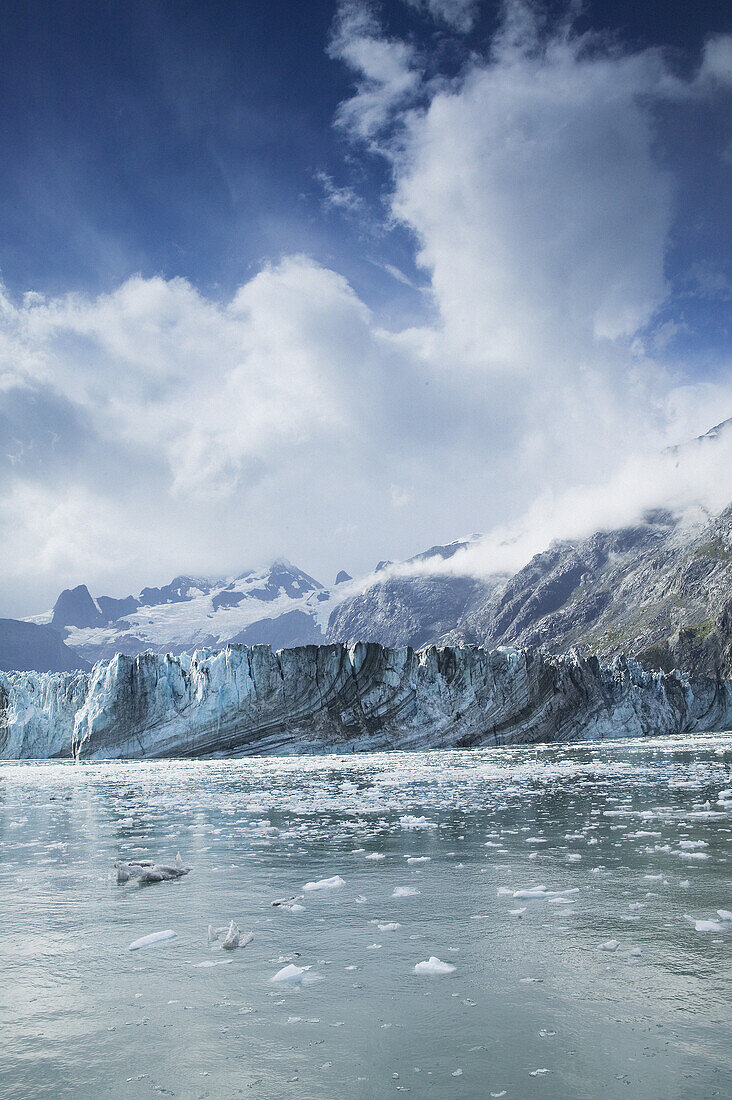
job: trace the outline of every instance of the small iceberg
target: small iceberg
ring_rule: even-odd
[[[415,896],[419,895],[420,892],[417,888],[409,886],[395,887],[391,897],[397,898]]]
[[[436,823],[428,821],[424,816],[417,816],[410,814],[400,816],[399,823],[402,829],[409,830],[416,830],[436,828]]]
[[[132,879],[137,879],[140,884],[151,884],[166,881],[172,881],[189,874],[192,868],[183,864],[179,851],[173,864],[164,864],[149,860],[144,860],[131,862],[119,861],[115,864],[118,884],[123,884]]]
[[[208,931],[208,942],[210,944],[222,939],[222,948],[226,950],[231,950],[248,946],[254,939],[254,934],[250,932],[244,935],[240,931],[238,925],[232,920],[229,925],[215,929],[209,924]]]
[[[294,984],[301,984],[305,978],[306,974],[312,967],[306,966],[301,967],[291,963],[282,968],[270,979],[272,982]]]
[[[153,944],[177,937],[177,933],[171,929],[164,930],[149,934],[133,941],[128,948],[129,951],[135,951]]]
[[[452,973],[456,970],[454,965],[444,962],[435,956],[431,956],[428,960],[422,961],[416,964],[414,968],[414,973],[423,976],[429,976],[444,975]]]
[[[302,888],[304,892],[311,892],[337,889],[345,886],[345,880],[339,875],[335,875],[329,878],[308,882]]]
[[[685,913],[685,919],[694,925],[695,931],[699,933],[715,933],[724,931],[722,925],[718,920],[696,919]]]

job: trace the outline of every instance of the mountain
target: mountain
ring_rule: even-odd
[[[351,644],[359,641],[376,642],[393,647],[408,645],[416,648],[436,641],[450,632],[473,607],[481,607],[499,581],[481,581],[470,577],[418,576],[392,577],[372,585],[364,592],[353,596],[334,609],[328,623],[327,633],[330,640]]]
[[[98,604],[92,598],[86,586],[82,584],[73,589],[67,589],[61,592],[54,607],[50,624],[59,631],[71,626],[80,628],[97,626],[105,622],[105,618]]]
[[[351,645],[360,641],[418,648],[427,644],[536,647],[555,655],[573,648],[608,659],[624,653],[638,658],[644,666],[732,676],[732,505],[717,516],[678,517],[666,511],[649,512],[640,523],[615,530],[599,531],[585,539],[557,541],[515,573],[476,577],[440,570],[477,536],[433,547],[397,566],[383,565],[368,579],[355,581],[340,574],[332,591],[288,561],[278,560],[265,570],[248,571],[230,580],[180,576],[162,587],[144,588],[136,598],[92,597],[84,585],[62,592],[52,612],[39,618],[57,627],[73,656],[43,657],[44,668],[75,667],[123,652],[132,655],[146,651],[179,653],[228,643],[269,644],[276,649],[334,641]]]
[[[471,610],[482,606],[494,590],[507,579],[504,575],[482,578],[441,574],[437,562],[450,560],[459,550],[467,548],[475,536],[445,545],[437,545],[411,558],[400,567],[405,575],[389,575],[345,599],[331,613],[327,630],[329,640],[352,644],[357,641],[371,641],[394,647],[408,645],[417,648],[437,641],[448,634]],[[425,562],[435,563],[435,573],[420,572]],[[391,563],[380,562],[375,569],[376,574],[383,572]]]
[[[61,592],[52,612],[36,617],[35,624],[51,623],[81,660],[94,662],[122,651],[132,655],[146,651],[178,653],[203,646],[223,645],[231,641],[249,644],[265,642],[279,648],[325,641],[324,629],[332,604],[332,596],[321,583],[285,559],[279,559],[263,570],[250,570],[232,578],[206,578],[183,575],[160,587],[144,587],[136,597],[92,596],[84,584]],[[341,582],[339,588],[345,594],[349,584]]]
[[[546,652],[559,653],[574,647],[606,658],[621,654],[635,656],[648,667],[680,667],[693,673],[732,676],[730,621],[732,617],[732,505],[718,516],[690,523],[665,512],[650,513],[641,524],[612,531],[598,532],[584,540],[560,542],[535,557],[479,606],[473,606],[443,638],[444,642],[543,647]]]
[[[533,647],[555,655],[575,648],[587,655],[636,657],[646,668],[681,669],[696,675],[732,677],[732,504],[717,515],[690,509],[678,515],[664,510],[649,511],[637,524],[598,531],[583,539],[556,541],[513,574],[477,576],[459,570],[459,554],[480,538],[476,535],[427,549],[404,562],[379,561],[370,576],[356,580],[340,569],[330,590],[287,560],[231,578],[206,578],[183,575],[160,587],[144,587],[136,597],[92,596],[84,584],[62,592],[53,610],[30,621],[55,628],[80,660],[93,662],[121,652],[132,655],[148,651],[177,654],[227,644],[268,644],[277,649],[330,642],[372,642],[387,646],[463,645]],[[693,441],[666,450],[675,466],[691,457],[720,465],[720,485],[728,475],[732,419],[721,423]]]
[[[63,672],[79,669],[88,669],[89,665],[74,651],[64,644],[59,633],[50,626],[10,619],[0,619],[0,670],[36,670],[42,672]]]
[[[248,755],[263,753],[326,752],[440,748],[657,735],[725,728],[732,720],[732,685],[703,677],[693,681],[676,673],[645,673],[635,661],[620,659],[609,665],[573,654],[560,657],[510,649],[455,648],[395,649],[363,643],[350,648],[335,644],[274,651],[268,646],[236,647],[181,656],[147,654],[101,662],[89,673],[0,673],[0,757],[6,759],[44,758],[113,759]]]

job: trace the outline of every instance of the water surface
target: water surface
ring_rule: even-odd
[[[50,1096],[379,1098],[409,1091],[417,1097],[610,1098],[707,1100],[732,1095],[732,1009],[730,998],[732,922],[720,920],[716,910],[732,910],[730,875],[732,796],[718,797],[731,787],[732,737],[722,734],[642,742],[447,752],[195,762],[3,764],[0,768],[0,1088],[3,1098]],[[152,886],[116,885],[115,859],[173,858],[178,850],[194,870],[180,881]],[[228,954],[207,944],[207,927],[233,920],[256,937],[248,948]],[[299,913],[271,907],[272,899],[302,893],[303,884],[338,875],[345,881],[339,890],[306,892]],[[310,967],[307,985],[272,984],[271,977],[288,962]],[[141,935],[170,928],[177,937],[132,954],[127,946]],[[418,976],[413,967],[433,955],[456,968],[448,975]],[[545,885],[547,896],[524,899],[513,894]],[[715,930],[696,931],[696,920],[715,920]]]

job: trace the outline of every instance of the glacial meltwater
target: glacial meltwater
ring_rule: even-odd
[[[732,736],[721,734],[668,739],[469,751],[138,763],[7,763],[0,765],[0,1096],[148,1097],[379,1098],[410,1092],[416,1097],[701,1100],[732,1096],[732,860]],[[118,883],[115,864],[149,860],[174,867],[177,852],[190,873],[145,885],[137,876]],[[240,930],[241,947],[223,947],[232,920]]]

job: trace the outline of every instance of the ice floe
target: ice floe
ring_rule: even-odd
[[[150,946],[159,942],[165,941],[176,937],[177,933],[171,929],[167,929],[146,935],[135,940],[129,945],[128,950],[135,951]]]
[[[332,877],[308,882],[302,887],[303,892],[312,892],[338,889],[345,886],[345,881],[339,874]]]
[[[415,965],[413,973],[424,976],[431,976],[446,975],[454,972],[456,968],[451,964],[441,961],[437,956],[432,956],[427,960],[421,961]]]
[[[132,879],[136,879],[142,884],[150,884],[176,880],[190,873],[192,867],[184,865],[178,851],[172,864],[157,863],[156,861],[146,860],[127,862],[119,861],[115,864],[118,884],[123,884]]]
[[[273,982],[291,984],[301,984],[304,980],[307,973],[311,970],[311,966],[299,966],[291,963],[279,969],[270,980]]]

